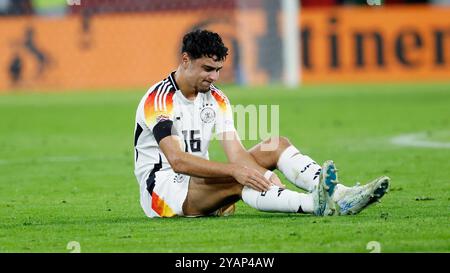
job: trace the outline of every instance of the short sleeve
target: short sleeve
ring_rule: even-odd
[[[169,120],[173,122],[173,97],[176,92],[172,90],[163,92],[156,90],[149,94],[145,102],[143,107],[145,123],[150,130],[151,130],[160,122]]]

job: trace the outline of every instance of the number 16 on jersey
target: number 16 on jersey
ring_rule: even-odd
[[[182,133],[184,138],[185,148],[185,152],[189,152],[188,148],[192,152],[201,152],[201,140],[199,136],[200,136],[200,130],[182,130]],[[189,142],[189,146],[188,144]]]

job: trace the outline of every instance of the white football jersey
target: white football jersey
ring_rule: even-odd
[[[214,134],[235,130],[233,122],[233,118],[231,106],[226,96],[219,90],[212,85],[209,92],[203,93],[199,93],[194,101],[189,100],[182,94],[177,85],[174,78],[174,71],[167,78],[157,83],[150,88],[141,100],[137,109],[136,115],[135,136],[134,144],[135,148],[135,175],[139,182],[145,181],[153,169],[158,170],[165,170],[171,168],[166,158],[160,149],[153,133],[153,128],[158,122],[170,119],[173,123],[173,127],[172,134],[178,135],[181,141],[181,146],[184,151],[194,155],[209,159],[208,152],[209,143]]]

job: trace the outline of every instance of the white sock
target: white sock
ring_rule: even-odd
[[[286,212],[313,213],[313,199],[312,194],[308,194],[300,193],[286,189],[282,189],[276,186],[272,185],[268,192],[260,192],[253,189],[249,187],[245,186],[242,191],[242,198],[245,203],[254,208],[262,211],[271,212]]]
[[[311,192],[318,183],[319,181],[319,175],[322,167],[313,160],[308,156],[301,154],[298,149],[291,145],[282,153],[277,163],[277,168],[285,175],[287,179],[293,183],[298,187]]]

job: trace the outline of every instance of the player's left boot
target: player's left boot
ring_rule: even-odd
[[[311,194],[313,194],[314,205],[314,209],[313,214],[317,216],[325,216],[334,215],[336,211],[335,204],[331,197],[333,193],[335,185],[337,182],[337,170],[332,160],[328,160],[323,164],[319,178],[319,182]]]
[[[353,187],[349,188],[345,188],[338,192],[336,190],[335,194],[339,196],[332,196],[336,203],[336,213],[339,215],[346,215],[357,214],[370,205],[380,200],[388,191],[390,182],[390,178],[386,176],[382,176],[365,185],[357,185]]]
[[[234,202],[233,204],[225,206],[217,210],[214,214],[214,215],[219,216],[229,216],[234,214],[235,212],[236,206]]]

